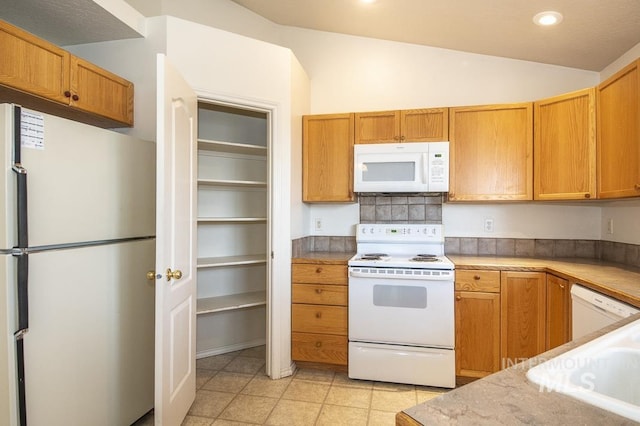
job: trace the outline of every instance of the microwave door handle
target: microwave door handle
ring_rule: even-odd
[[[422,168],[422,174],[423,174],[422,178],[422,182],[423,184],[427,184],[429,182],[428,177],[428,153],[422,153],[422,163],[423,161]]]

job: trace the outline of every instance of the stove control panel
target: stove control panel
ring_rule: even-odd
[[[356,238],[358,242],[391,242],[395,241],[402,242],[444,242],[443,226],[440,224],[358,224]]]

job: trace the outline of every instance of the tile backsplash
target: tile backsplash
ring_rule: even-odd
[[[442,206],[444,194],[435,194],[433,195],[418,196],[384,195],[373,195],[359,196],[360,210],[360,223],[442,223]]]
[[[640,267],[640,245],[594,240],[503,238],[445,237],[445,254],[455,255],[555,258],[572,258],[597,259],[636,267]],[[445,200],[446,194],[406,195],[359,195],[360,213],[360,223],[442,223],[442,204]],[[354,236],[308,236],[292,241],[292,252],[294,257],[300,256],[307,252],[348,252],[355,253],[356,243]]]

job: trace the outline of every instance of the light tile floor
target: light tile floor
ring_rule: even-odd
[[[236,352],[197,360],[197,389],[196,398],[183,425],[240,425],[244,424],[277,425],[353,426],[362,425],[394,425],[397,412],[437,396],[447,389],[349,379],[346,373],[335,373],[330,371],[310,369],[298,369],[293,376],[274,381],[265,375],[265,346]],[[140,426],[153,425],[153,413],[150,413],[134,424]]]

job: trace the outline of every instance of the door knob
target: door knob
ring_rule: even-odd
[[[171,269],[169,267],[166,272],[166,277],[168,282],[169,281],[172,279],[178,280],[182,278],[182,272],[179,270],[171,271]]]
[[[147,280],[151,281],[155,281],[156,277],[155,271],[148,271],[146,274]]]

